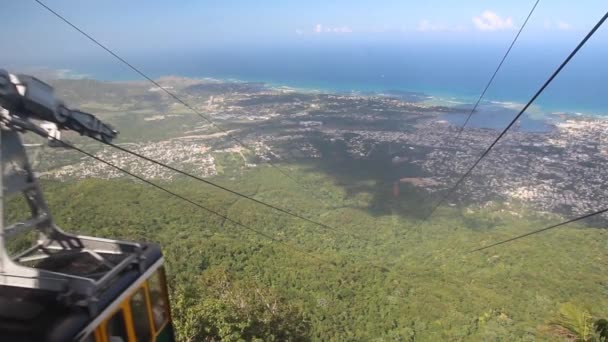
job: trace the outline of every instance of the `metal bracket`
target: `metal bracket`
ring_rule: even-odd
[[[25,150],[18,132],[4,120],[4,124],[0,124],[0,150],[2,197],[2,202],[19,194],[23,195],[29,207],[29,218],[5,226],[4,213],[0,214],[0,286],[14,286],[56,292],[58,298],[69,304],[86,306],[92,314],[96,312],[96,298],[101,291],[125,270],[135,267],[142,271],[142,246],[136,243],[69,234],[57,227],[54,222],[38,182],[30,166]],[[6,239],[23,236],[27,231],[38,231],[38,239],[35,245],[16,255],[9,255],[6,244]]]
[[[143,247],[136,243],[69,234],[56,227],[36,177],[32,170],[18,132],[33,132],[48,139],[50,145],[61,144],[60,129],[69,129],[84,135],[107,141],[117,136],[117,131],[91,114],[69,108],[55,96],[51,86],[31,76],[10,74],[0,69],[0,168],[2,176],[0,182],[0,285],[35,289],[56,292],[58,298],[67,302],[87,306],[91,312],[95,312],[98,294],[124,271],[136,267],[143,273]],[[23,195],[29,207],[29,218],[5,226],[3,206],[6,200],[18,194]],[[23,237],[26,232],[37,230],[38,240],[34,245],[16,255],[9,255],[7,248],[7,239]]]

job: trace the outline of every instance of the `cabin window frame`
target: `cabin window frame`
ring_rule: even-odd
[[[165,272],[164,266],[160,266],[146,281],[145,287],[146,285],[150,305],[149,310],[149,314],[152,321],[152,326],[154,329],[154,336],[157,337],[165,328],[171,320],[169,305],[169,301],[167,287]],[[164,303],[164,308],[163,309],[165,316],[163,322],[157,327],[154,319],[154,315],[153,311],[154,305],[153,296],[151,290],[151,283],[155,281],[154,278],[157,277],[161,293],[159,295],[161,296]]]
[[[95,329],[87,335],[79,340],[79,342],[103,342],[100,331],[100,329]]]
[[[132,325],[135,339],[133,340],[137,342],[138,338],[137,333],[135,327],[135,319],[136,319],[133,315],[133,311],[131,307],[131,302],[134,297],[140,292],[143,294],[144,306],[146,314],[146,318],[148,323],[149,337],[152,341],[156,335],[156,331],[154,329],[154,323],[151,310],[151,300],[148,289],[147,280],[142,285],[135,290],[128,298],[126,301],[130,311],[130,317],[132,321]]]
[[[105,340],[103,336],[102,329],[95,329],[94,333],[95,335],[95,340],[98,342],[105,342]]]
[[[136,342],[138,337],[136,334],[133,313],[131,306],[131,301],[138,292],[143,290],[149,327],[151,333],[150,338],[152,342],[172,324],[171,310],[165,270],[164,265],[161,264],[148,274],[147,278],[142,280],[137,287],[131,289],[130,293],[123,295],[121,302],[115,304],[115,308],[111,313],[101,320],[100,324],[91,332],[95,342],[108,342],[108,333],[107,335],[108,324],[120,310],[122,311],[123,319],[126,328],[127,336],[126,342]],[[159,295],[164,307],[163,310],[164,314],[163,321],[156,327],[153,308],[154,303],[151,289],[153,284],[157,285],[160,291]]]
[[[117,313],[121,312],[125,329],[127,336],[127,340],[123,342],[130,342],[135,341],[135,338],[133,328],[133,323],[131,319],[131,313],[129,305],[129,301],[125,301],[120,303],[119,307],[108,316],[100,326],[99,330],[103,341],[109,341],[108,330],[108,324],[114,317]]]

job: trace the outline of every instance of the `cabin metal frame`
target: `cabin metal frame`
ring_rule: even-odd
[[[0,285],[30,288],[54,292],[63,300],[69,303],[88,307],[89,311],[94,314],[97,310],[96,304],[98,293],[123,271],[134,264],[138,265],[140,272],[144,271],[141,261],[143,257],[141,245],[137,243],[69,234],[60,229],[54,222],[36,176],[31,168],[26,152],[18,132],[5,123],[0,132],[0,158],[2,173],[0,184],[2,188],[2,199],[21,193],[27,202],[31,214],[28,219],[5,226],[2,206],[0,225]],[[37,244],[15,255],[8,255],[7,239],[21,236],[34,229],[38,234]],[[102,269],[91,274],[79,267],[71,267],[71,271],[62,271],[52,265],[65,265],[65,260],[75,260],[85,255],[92,257]],[[43,263],[44,267],[30,266]]]
[[[142,245],[137,243],[69,234],[65,232],[56,225],[50,212],[37,178],[32,169],[20,136],[22,132],[32,132],[48,139],[51,146],[60,144],[58,137],[59,128],[74,130],[81,134],[110,141],[118,133],[112,127],[99,121],[95,116],[76,110],[71,110],[55,97],[51,86],[31,76],[10,74],[0,69],[0,170],[2,174],[0,183],[0,286],[27,288],[56,293],[57,297],[66,303],[86,306],[91,314],[97,313],[97,295],[127,268],[137,267],[140,273],[144,272]],[[23,195],[29,207],[29,218],[5,226],[4,209],[5,200],[19,194]],[[37,242],[31,247],[14,255],[10,255],[7,243],[9,239],[23,236],[32,230],[38,234]],[[85,264],[82,259],[91,260]]]
[[[158,245],[145,242],[139,243],[71,234],[65,232],[55,224],[36,175],[32,169],[22,137],[22,133],[31,132],[47,139],[50,147],[70,146],[61,140],[60,129],[69,130],[106,142],[112,140],[118,132],[91,114],[69,109],[55,97],[51,86],[31,76],[10,74],[0,69],[0,333],[2,341],[109,341],[116,336],[107,330],[119,311],[123,313],[123,324],[127,324],[128,338],[132,342],[143,336],[151,336],[157,341],[174,341],[174,334],[171,322],[162,252]],[[132,317],[132,299],[144,290],[146,317]],[[143,330],[135,325],[146,322],[154,324]],[[7,222],[4,210],[7,203],[11,207],[7,217],[13,222]],[[24,203],[12,200],[23,195]],[[22,208],[16,204],[28,205]]]

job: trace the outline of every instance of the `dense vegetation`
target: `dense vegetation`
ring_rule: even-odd
[[[432,203],[425,192],[403,184],[400,199],[392,198],[392,183],[396,178],[425,176],[413,162],[397,169],[390,166],[391,143],[378,143],[365,158],[351,158],[346,142],[357,137],[350,132],[334,142],[312,132],[304,140],[322,152],[324,159],[306,162],[294,138],[276,148],[293,177],[310,190],[305,190],[271,167],[248,168],[240,155],[214,152],[218,174],[213,181],[337,228],[337,232],[299,220],[184,178],[162,185],[280,241],[272,241],[148,186],[125,178],[109,181],[94,179],[71,183],[43,182],[56,222],[67,231],[122,239],[156,241],[163,246],[169,275],[173,315],[180,341],[242,340],[423,341],[517,341],[552,340],[606,341],[608,334],[608,262],[608,231],[575,224],[474,254],[469,250],[563,220],[553,215],[533,213],[519,203],[465,204],[442,207],[430,222],[420,222]],[[192,134],[213,134],[218,130],[145,82],[108,83],[91,80],[56,80],[57,94],[69,104],[94,113],[121,130],[117,143],[141,143],[165,140]],[[322,109],[309,111],[313,118],[341,130],[358,129],[361,123],[352,114],[384,113],[372,121],[365,121],[365,129],[413,130],[414,123],[432,110],[419,107],[393,111],[368,100],[359,101],[330,99]],[[199,109],[206,108],[210,95],[257,93],[260,83],[202,83],[196,80],[166,78],[161,81]],[[265,113],[269,104],[298,103],[279,109],[282,114],[299,113],[313,96],[296,93],[242,98],[226,106],[244,107],[243,115]],[[214,118],[227,130],[237,129],[241,134],[267,132],[289,136],[297,121],[285,123],[282,117],[265,121],[244,120],[237,116],[223,122],[223,109]],[[30,147],[36,170],[44,171],[77,162],[84,156],[70,150],[38,151]],[[63,137],[93,153],[100,151],[102,145],[67,131]],[[11,221],[19,215],[19,202],[11,202],[6,211]],[[415,160],[423,159],[428,151],[422,146],[407,154]],[[217,139],[212,151],[230,145],[231,141]],[[16,240],[11,247],[24,249],[26,241]],[[26,142],[43,142],[27,133]],[[247,163],[264,164],[247,154]]]
[[[284,207],[338,228],[332,231],[287,216],[192,181],[180,180],[165,185],[177,192],[282,241],[274,242],[140,183],[124,180],[105,181],[92,179],[75,183],[44,182],[47,198],[59,225],[69,231],[123,239],[156,241],[162,244],[167,259],[174,318],[180,340],[290,340],[439,341],[444,340],[523,341],[579,338],[557,323],[571,305],[590,318],[583,323],[588,331],[600,317],[608,317],[608,231],[574,225],[478,253],[468,253],[471,249],[507,237],[541,227],[560,218],[548,215],[534,215],[519,207],[496,205],[480,208],[442,208],[431,222],[422,223],[400,212],[404,204],[388,201],[378,210],[377,194],[362,192],[350,193],[322,174],[300,169],[292,169],[306,186],[315,191],[315,197],[271,168],[259,167],[240,177],[224,175],[214,179],[262,200]],[[600,328],[584,338],[599,337]],[[8,207],[9,217],[18,211]]]

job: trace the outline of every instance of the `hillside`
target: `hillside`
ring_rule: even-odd
[[[155,241],[162,244],[167,259],[174,318],[181,341],[196,341],[220,338],[227,341],[248,340],[368,340],[382,341],[405,340],[427,341],[448,340],[555,340],[551,324],[562,304],[572,302],[587,308],[597,317],[608,316],[606,272],[608,268],[608,231],[574,225],[478,253],[468,253],[471,249],[560,220],[555,215],[533,216],[522,208],[496,206],[474,211],[466,208],[442,209],[432,222],[424,223],[396,214],[380,213],[369,208],[371,196],[351,196],[324,175],[292,167],[292,172],[329,201],[319,201],[271,168],[260,167],[235,180],[216,176],[213,181],[225,183],[259,199],[288,208],[338,228],[339,232],[324,230],[191,181],[177,180],[166,184],[173,190],[281,241],[277,243],[234,225],[145,185],[126,180],[87,180],[67,183],[45,182],[44,187],[57,222],[68,231],[125,239]],[[14,215],[19,212],[12,206],[8,211]]]
[[[180,340],[405,341],[471,340],[476,341],[522,341],[568,339],[576,335],[553,323],[563,312],[588,313],[595,319],[608,316],[608,259],[606,215],[479,252],[470,250],[601,208],[605,205],[606,145],[599,137],[607,129],[608,121],[583,117],[542,124],[551,128],[545,131],[526,130],[524,124],[505,138],[458,191],[427,221],[420,220],[498,132],[493,128],[467,127],[458,141],[445,140],[459,128],[453,117],[462,118],[463,107],[447,107],[425,102],[423,94],[327,94],[268,87],[264,84],[167,77],[158,81],[184,98],[203,114],[197,116],[158,90],[142,82],[100,82],[92,80],[56,80],[57,92],[75,106],[93,112],[122,131],[115,143],[146,156],[326,225],[314,225],[192,180],[69,132],[63,137],[98,156],[164,186],[249,228],[244,228],[132,179],[71,150],[29,146],[35,170],[39,171],[57,223],[67,231],[120,239],[156,241],[162,245],[167,261],[174,318]],[[511,115],[513,110],[489,104],[490,114]],[[6,212],[10,220],[20,213],[18,202],[12,202]],[[13,248],[22,247],[24,241],[14,241]],[[26,141],[37,141],[29,134]]]

